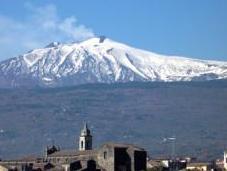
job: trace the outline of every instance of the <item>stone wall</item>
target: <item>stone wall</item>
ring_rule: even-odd
[[[98,150],[97,159],[98,165],[105,169],[105,170],[110,171],[114,171],[114,149],[109,146],[105,145],[101,148],[100,148],[99,152]]]

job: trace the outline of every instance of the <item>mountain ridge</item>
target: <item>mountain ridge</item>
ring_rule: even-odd
[[[65,44],[62,44],[58,42],[53,42],[46,46],[45,48],[35,49],[17,57],[0,62],[0,87],[21,87],[25,86],[32,87],[38,86],[45,87],[71,86],[75,85],[91,83],[111,83],[120,82],[143,81],[158,81],[163,82],[205,80],[227,79],[227,62],[202,60],[175,56],[166,56],[134,48],[121,43],[116,42],[102,36],[89,39],[82,42]]]

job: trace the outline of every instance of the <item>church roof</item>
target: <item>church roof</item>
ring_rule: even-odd
[[[86,150],[82,151],[70,150],[62,150],[57,152],[56,152],[48,156],[49,157],[71,157],[86,156],[92,156],[96,155],[97,151],[95,150]]]
[[[33,163],[38,161],[42,161],[44,159],[42,157],[34,155],[27,155],[27,156],[16,159],[14,159],[4,160],[0,161],[0,165],[2,163],[23,163],[21,162],[28,163]]]

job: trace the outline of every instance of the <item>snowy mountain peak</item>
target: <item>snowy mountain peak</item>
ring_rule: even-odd
[[[0,87],[31,86],[57,86],[74,85],[88,83],[95,83],[99,82],[104,83],[125,82],[132,81],[184,81],[201,80],[224,79],[227,77],[227,62],[213,61],[209,61],[193,59],[180,57],[166,56],[134,48],[107,38],[104,35],[99,37],[94,37],[79,43],[63,44],[56,42],[51,43],[47,47],[33,50],[19,57],[7,60],[0,63]]]
[[[45,47],[47,48],[57,47],[62,43],[59,42],[52,42]]]

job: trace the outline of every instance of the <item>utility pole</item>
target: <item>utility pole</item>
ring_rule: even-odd
[[[172,137],[168,139],[171,140],[172,144],[171,157],[172,160],[175,161],[175,156],[176,158],[175,154],[176,146],[176,138],[175,137]]]
[[[169,166],[170,170],[172,171],[177,170],[178,166],[177,166],[175,153],[176,151],[176,137],[174,136],[172,137],[164,138],[165,143],[166,142],[170,142],[171,144],[171,163],[173,164],[170,165]],[[169,165],[170,163],[170,162],[169,160]],[[176,167],[175,165],[176,163]]]

